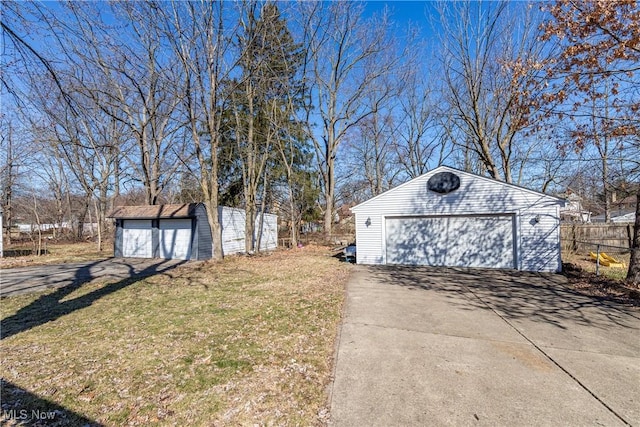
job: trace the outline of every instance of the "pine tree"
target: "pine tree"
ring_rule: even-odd
[[[265,209],[270,183],[278,169],[276,165],[286,162],[285,158],[299,141],[295,141],[299,126],[293,118],[293,111],[300,106],[301,83],[298,75],[303,57],[301,45],[295,42],[276,3],[268,2],[258,11],[258,3],[249,3],[241,34],[238,38],[238,46],[242,54],[240,64],[241,76],[231,85],[235,119],[233,133],[237,153],[236,157],[242,173],[243,193],[246,213],[245,240],[246,252],[252,252],[259,248],[259,234],[255,230],[259,194],[262,189],[261,212]],[[293,162],[288,168],[292,178]],[[283,144],[287,145],[287,149],[281,149]]]

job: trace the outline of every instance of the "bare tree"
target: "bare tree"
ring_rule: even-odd
[[[7,244],[11,244],[11,229],[13,218],[13,192],[17,174],[16,153],[14,146],[14,138],[13,123],[4,115],[0,115],[0,140],[2,143],[0,147],[4,152],[1,161],[0,175],[2,179],[2,195],[3,227],[7,229]],[[0,230],[0,233],[4,233],[4,230]]]
[[[609,93],[615,95],[613,102],[606,102],[604,114],[591,114],[592,119],[603,120],[601,128],[604,140],[596,141],[590,133],[577,133],[573,143],[580,150],[590,138],[601,147],[612,137],[621,140],[621,151],[624,155],[620,162],[628,176],[636,176],[640,170],[638,137],[640,125],[637,114],[640,109],[640,94],[637,75],[640,70],[640,48],[638,44],[640,23],[637,1],[610,2],[559,0],[548,7],[551,17],[544,25],[544,39],[557,40],[561,43],[562,50],[555,60],[548,63],[547,71],[551,77],[561,80],[546,99],[552,102],[570,102],[575,106],[592,106],[597,100],[606,99]],[[631,255],[627,279],[634,282],[640,282],[640,197],[637,197],[634,234],[631,246]],[[570,93],[578,95],[571,98]]]
[[[299,3],[301,24],[304,32],[304,43],[307,50],[308,92],[307,118],[308,134],[314,145],[322,182],[325,207],[324,218],[324,232],[327,239],[331,235],[335,210],[336,164],[339,148],[350,129],[372,114],[375,107],[367,98],[376,87],[381,79],[389,74],[398,63],[392,48],[394,44],[390,41],[389,26],[386,14],[368,19],[363,18],[363,6],[358,3],[345,1],[325,2],[303,2]],[[319,120],[318,133],[314,128],[316,114]],[[383,91],[378,93],[381,98],[391,95]]]
[[[396,148],[398,147],[397,141],[396,123],[393,116],[390,112],[384,113],[376,110],[372,115],[363,120],[349,132],[345,147],[349,153],[349,166],[345,172],[350,174],[351,178],[357,177],[367,183],[367,192],[370,197],[376,196],[389,189],[393,186],[400,171]]]
[[[226,27],[224,1],[206,1],[201,3],[172,2],[172,7],[165,10],[160,9],[166,37],[177,57],[180,70],[180,78],[176,82],[182,96],[181,110],[186,117],[186,121],[191,137],[192,151],[197,163],[195,170],[191,169],[191,173],[196,176],[201,190],[213,239],[213,258],[219,260],[223,258],[221,228],[218,214],[220,153],[223,137],[224,114],[228,101],[222,82],[228,79],[238,60],[237,55],[230,49],[232,37],[236,30],[236,26]]]
[[[440,10],[442,24],[444,31],[442,35],[446,109],[453,115],[454,133],[450,137],[453,142],[472,152],[481,162],[487,173],[493,178],[513,182],[512,172],[515,146],[524,142],[520,138],[531,125],[531,118],[538,107],[535,97],[535,90],[530,86],[531,82],[541,82],[543,44],[538,41],[536,16],[531,8],[510,15],[510,7],[516,7],[507,3],[467,2],[443,3]]]
[[[434,76],[438,72],[427,69],[419,63],[420,58],[414,57],[405,72],[397,77],[404,83],[399,96],[397,142],[395,146],[398,161],[402,166],[406,175],[410,178],[414,178],[423,174],[429,170],[430,162],[434,162],[438,165],[442,164],[446,156],[445,138],[441,135],[442,127],[438,113],[437,103],[437,94],[433,87]]]

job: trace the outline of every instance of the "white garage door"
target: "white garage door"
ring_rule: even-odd
[[[123,225],[123,243],[122,251],[123,257],[152,258],[152,241],[151,220],[124,220]]]
[[[513,233],[514,225],[514,216],[471,216],[386,218],[386,244],[387,264],[444,266],[462,267],[515,268],[514,243]]]
[[[192,219],[161,219],[159,225],[159,257],[166,259],[189,259],[191,255],[192,223]]]

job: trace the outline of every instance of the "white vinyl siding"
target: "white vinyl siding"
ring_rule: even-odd
[[[272,214],[266,214],[261,218],[261,214],[258,214],[255,221],[255,230],[259,230],[262,224],[262,234],[260,237],[260,249],[263,250],[275,249],[277,246],[277,236],[278,232],[277,223],[277,216]]]
[[[445,167],[440,167],[352,208],[355,214],[356,228],[357,262],[361,264],[384,264],[388,263],[386,219],[396,217],[449,217],[453,216],[468,217],[490,215],[506,216],[514,215],[513,223],[512,244],[515,250],[513,264],[517,269],[533,271],[560,271],[559,219],[558,210],[563,202],[559,199],[519,187],[472,174]],[[460,188],[448,194],[438,194],[427,189],[427,181],[432,175],[442,171],[450,171],[460,178]],[[401,237],[391,237],[392,241],[397,241]]]
[[[192,231],[192,219],[161,219],[159,223],[159,257],[165,259],[190,259],[191,255]]]
[[[244,210],[232,208],[224,207],[219,210],[220,220],[222,228],[222,241],[224,254],[226,255],[245,252],[245,228],[246,214]],[[272,214],[264,214],[264,219],[262,223],[262,233],[260,249],[265,250],[275,249],[277,246],[277,216]],[[260,228],[261,220],[258,214],[255,221],[255,227],[256,233]]]
[[[123,227],[123,257],[146,258],[152,258],[152,231],[151,220],[124,220]]]

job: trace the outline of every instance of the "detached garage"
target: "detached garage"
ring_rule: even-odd
[[[565,204],[562,199],[481,176],[442,166],[352,208],[355,215],[356,230],[357,264],[423,265],[432,266],[496,268],[546,272],[556,272],[561,270],[559,231],[559,208]]]
[[[109,216],[116,220],[114,255],[118,257],[151,258],[195,260],[204,260],[212,258],[212,237],[204,204],[191,204],[117,207]],[[223,252],[227,255],[245,251],[245,210],[223,207],[218,207],[218,213],[222,230]],[[270,213],[256,219],[256,230],[262,229],[262,233],[256,236],[262,250],[275,249],[277,245],[277,217]]]

